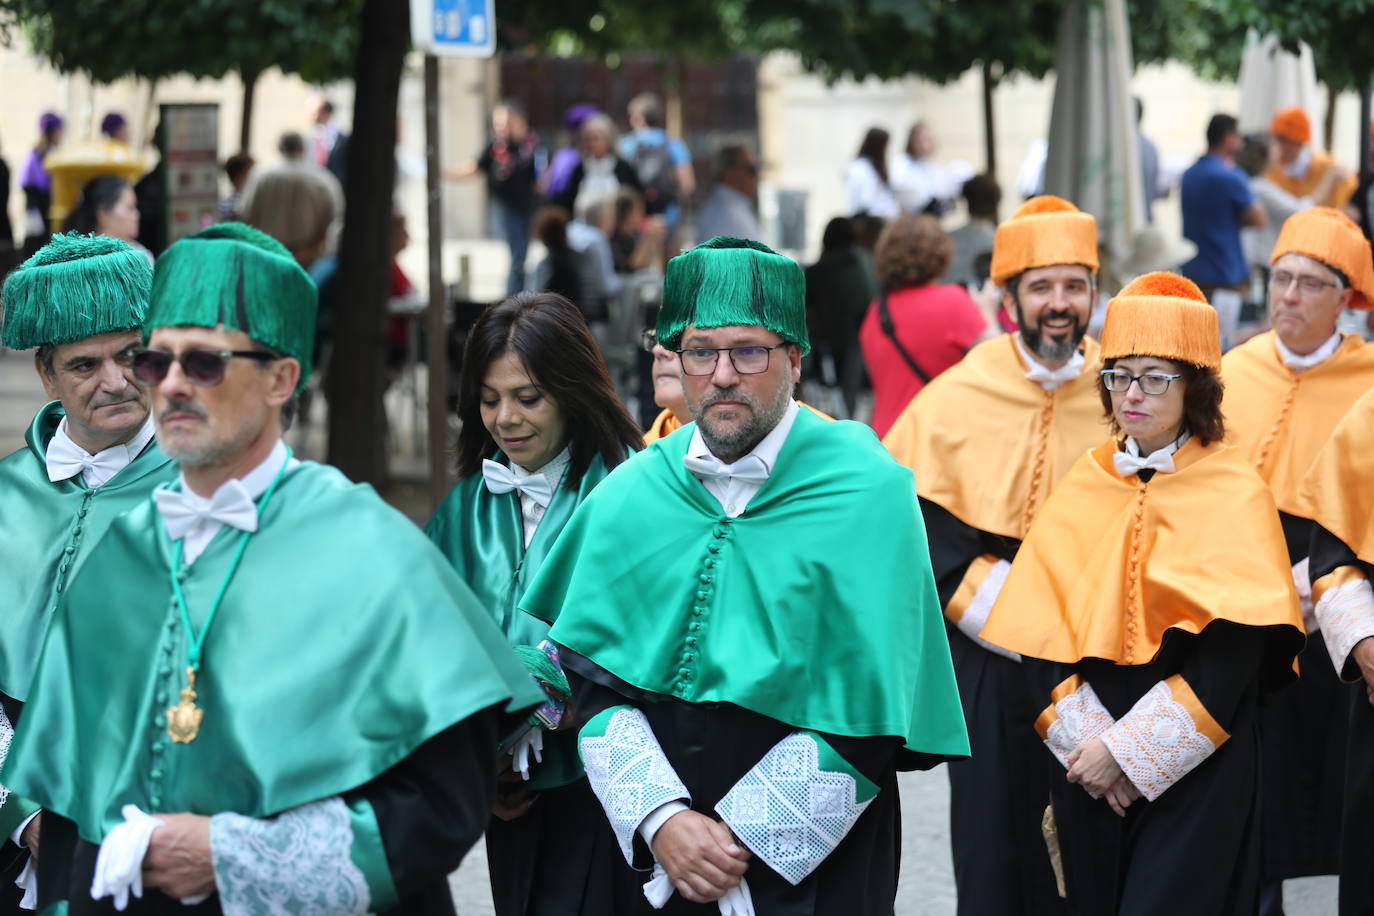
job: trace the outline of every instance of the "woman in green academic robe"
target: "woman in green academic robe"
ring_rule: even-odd
[[[605,363],[579,309],[555,293],[519,293],[486,311],[471,330],[463,357],[458,409],[462,424],[458,444],[459,480],[425,530],[495,617],[513,646],[537,647],[548,633],[549,625],[517,609],[518,600],[577,506],[604,477],[643,443],[642,435],[614,391]],[[542,744],[537,760],[530,739],[508,740],[502,750],[510,756],[487,835],[487,854],[497,916],[542,916],[591,913],[590,903],[602,895],[589,884],[608,870],[591,866],[601,856],[619,856],[615,837],[581,770],[573,733],[537,734]],[[523,724],[512,722],[512,738]]]

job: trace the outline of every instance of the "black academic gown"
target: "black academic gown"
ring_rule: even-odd
[[[1321,632],[1313,631],[1299,657],[1300,679],[1262,699],[1260,710],[1263,812],[1262,873],[1266,885],[1290,878],[1337,873],[1347,738],[1347,688],[1334,673]],[[1314,524],[1310,520],[1279,512],[1293,565],[1308,556]]]
[[[496,753],[503,717],[499,705],[473,714],[427,741],[406,758],[376,778],[343,796],[346,801],[359,797],[367,800],[376,814],[388,867],[401,902],[389,912],[395,916],[451,916],[455,913],[447,876],[481,835],[490,814],[496,775]],[[94,902],[89,893],[99,847],[80,838],[72,822],[45,812],[40,843],[39,874],[40,908],[63,896],[69,900],[68,916],[116,914],[111,897]],[[125,916],[202,916],[222,913],[217,895],[190,907],[156,890],[145,890],[142,899],[131,898]]]
[[[878,793],[836,849],[801,883],[794,887],[758,859],[751,859],[745,876],[757,916],[892,916],[900,861],[901,815],[896,773],[899,738],[853,738],[825,735],[826,741],[854,767],[880,787]],[[563,664],[574,676],[575,720],[577,728],[606,708],[631,703],[644,713],[667,758],[691,795],[691,809],[716,819],[715,806],[736,782],[796,728],[731,704],[695,704],[638,690],[583,657],[564,649]],[[639,836],[635,836],[635,868],[618,856],[613,868],[587,888],[598,895],[584,911],[620,916],[707,916],[717,912],[717,904],[692,904],[676,892],[662,910],[653,910],[642,892],[653,865],[653,855]],[[926,769],[944,759],[918,755],[902,765]]]
[[[1369,701],[1364,683],[1342,684],[1345,694],[1340,706],[1348,717],[1347,755],[1343,777],[1344,801],[1339,837],[1340,851],[1340,916],[1368,916],[1374,912],[1374,706]],[[1314,524],[1308,561],[1313,582],[1342,566],[1356,567],[1374,583],[1374,565],[1358,560],[1348,546],[1322,527]],[[1328,670],[1333,670],[1328,656],[1324,661]]]
[[[1070,665],[1027,658],[1023,664],[1034,695],[1043,704],[1056,686],[1075,673],[1090,684],[1113,719],[1121,719],[1154,684],[1176,674],[1182,675],[1212,717],[1230,736],[1217,750],[1151,802],[1142,797],[1129,807],[1124,818],[1114,814],[1105,799],[1092,799],[1081,786],[1067,781],[1064,769],[1046,748],[1044,755],[1055,770],[1050,784],[1070,914],[1089,916],[1255,916],[1260,862],[1260,749],[1258,720],[1259,672],[1265,656],[1264,630],[1219,620],[1196,636],[1171,629],[1153,662],[1128,667],[1097,658]]]
[[[1066,912],[1058,892],[1040,825],[1049,799],[1050,763],[1057,764],[1048,754],[1032,726],[1043,705],[1027,693],[1021,664],[987,650],[947,623],[953,661],[973,756],[949,764],[951,841],[960,916],[1050,916]],[[1011,562],[1021,544],[1017,539],[997,536],[967,525],[936,503],[921,498],[940,603],[946,607],[976,557],[989,554]]]

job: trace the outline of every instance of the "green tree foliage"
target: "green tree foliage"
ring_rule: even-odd
[[[1230,0],[1220,0],[1219,4],[1226,15],[1263,33],[1275,33],[1290,50],[1295,50],[1301,41],[1311,46],[1318,79],[1334,91],[1358,90],[1369,85],[1374,70],[1374,0]]]

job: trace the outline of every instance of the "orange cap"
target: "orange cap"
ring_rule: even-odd
[[[1354,293],[1348,307],[1365,310],[1374,309],[1374,259],[1369,242],[1355,223],[1343,213],[1331,207],[1313,207],[1294,214],[1284,222],[1270,258],[1271,265],[1285,254],[1294,253],[1309,257],[1341,272],[1349,282]]]
[[[1275,114],[1270,127],[1271,133],[1278,137],[1302,144],[1307,144],[1311,138],[1311,127],[1309,118],[1303,109],[1296,107],[1292,107],[1281,110]]]
[[[1028,269],[1063,264],[1082,264],[1095,274],[1098,268],[1097,236],[1095,219],[1064,199],[1050,195],[1042,195],[1025,202],[1009,219],[997,226],[990,269],[991,279],[1000,286],[1005,286],[1007,281]]]
[[[1161,271],[1144,274],[1128,284],[1109,302],[1101,340],[1101,358],[1108,359],[1136,356],[1153,356],[1177,361],[1218,371],[1222,362],[1217,313],[1194,282],[1177,274]]]

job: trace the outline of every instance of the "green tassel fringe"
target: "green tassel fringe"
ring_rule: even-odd
[[[160,257],[153,279],[151,302],[144,333],[166,326],[223,327],[242,332],[277,351],[296,358],[302,366],[300,387],[304,387],[311,374],[318,295],[313,281],[284,246],[266,234],[241,223],[220,223],[178,241]]]
[[[3,330],[0,340],[7,349],[24,350],[41,345],[69,343],[97,335],[141,328],[148,308],[153,271],[145,256],[118,239],[69,233],[58,235],[9,275],[0,294],[3,305]]]
[[[708,328],[732,325],[762,325],[789,342],[797,344],[805,355],[810,349],[805,316],[805,279],[798,264],[758,242],[719,236],[670,260],[665,277],[663,302],[657,318],[656,339],[667,349],[676,349],[687,326]]]

